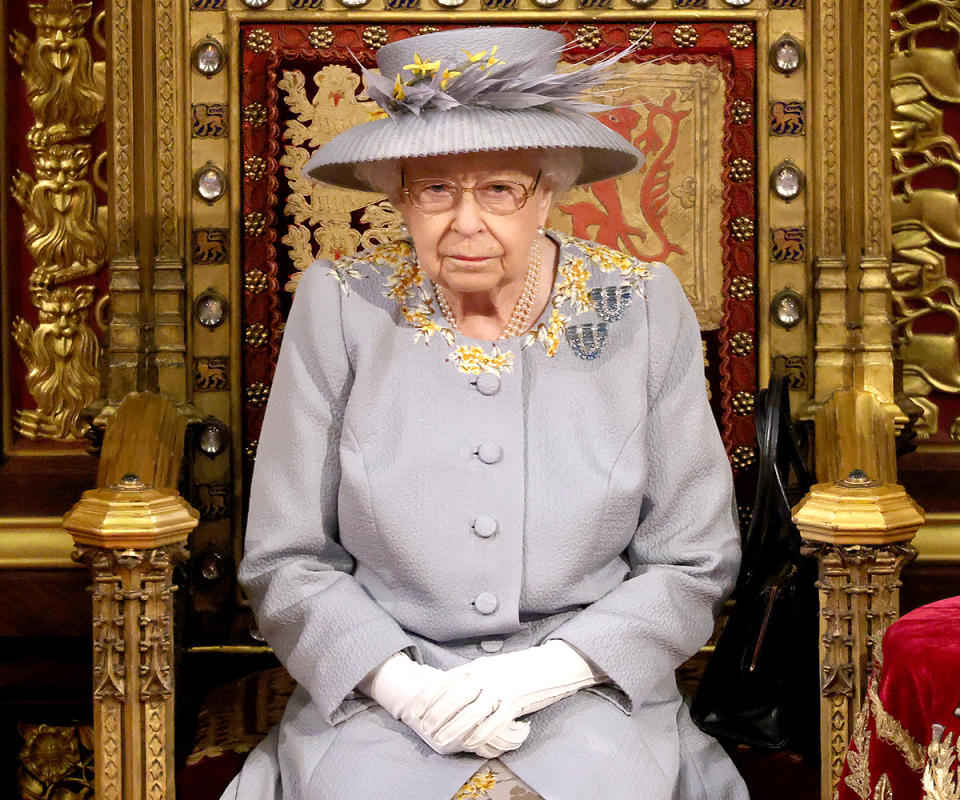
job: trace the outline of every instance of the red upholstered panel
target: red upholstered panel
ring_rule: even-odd
[[[716,259],[707,266],[718,275],[719,317],[703,331],[707,373],[721,434],[734,465],[739,502],[751,503],[755,481],[754,457],[756,442],[751,400],[757,389],[756,241],[753,231],[757,214],[755,168],[741,175],[734,167],[755,162],[755,37],[748,26],[730,21],[645,25],[609,22],[580,27],[561,20],[543,26],[563,33],[571,43],[578,31],[591,34],[563,54],[565,62],[579,63],[611,48],[623,48],[640,35],[649,36],[645,46],[626,60],[634,64],[656,59],[660,68],[684,66],[699,73],[717,72],[711,97],[722,98],[721,118],[715,132],[721,154],[716,163],[702,165],[713,172],[695,179],[690,152],[678,145],[693,118],[691,104],[708,105],[678,84],[667,96],[635,108],[619,108],[597,117],[628,137],[648,156],[634,198],[614,180],[597,184],[557,210],[570,224],[568,233],[591,238],[647,260],[666,260],[685,252],[677,228],[701,223],[718,242]],[[246,400],[243,413],[243,436],[246,455],[244,482],[248,485],[285,319],[300,271],[317,255],[334,258],[381,240],[397,212],[376,203],[380,197],[341,190],[312,193],[308,185],[297,183],[308,152],[343,127],[368,120],[369,114],[354,103],[361,91],[358,62],[374,67],[378,46],[423,32],[420,23],[376,24],[255,23],[240,26],[243,50],[241,91],[244,237],[243,363]],[[718,210],[716,231],[690,213],[697,210],[694,199],[678,200],[698,180],[716,189],[716,197],[706,204]],[[322,89],[315,76],[333,65],[337,70],[324,78]],[[693,292],[696,280],[682,276]]]

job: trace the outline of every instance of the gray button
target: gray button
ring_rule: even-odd
[[[487,592],[482,592],[474,599],[473,603],[477,611],[482,614],[487,615],[494,613],[498,606],[498,600],[494,594]]]
[[[499,390],[501,383],[500,377],[492,373],[481,373],[474,382],[474,386],[480,394],[487,396],[496,394]]]
[[[476,535],[482,538],[487,538],[493,535],[497,532],[498,526],[497,520],[489,516],[478,516],[474,521],[472,525],[473,530]]]
[[[492,443],[484,443],[479,446],[477,453],[480,460],[486,464],[494,464],[501,460],[503,453],[503,449],[499,445]]]
[[[500,651],[503,646],[502,640],[494,639],[489,640],[483,640],[479,643],[479,647],[483,652],[492,654]]]

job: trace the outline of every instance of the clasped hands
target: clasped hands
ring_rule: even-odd
[[[450,670],[442,670],[415,662],[404,653],[396,653],[365,677],[356,687],[407,725],[436,752],[446,755],[467,750],[485,758],[493,758],[520,747],[529,732],[529,724],[517,718],[543,708],[586,687],[600,683],[609,678],[574,648],[559,638],[532,648],[479,658]]]

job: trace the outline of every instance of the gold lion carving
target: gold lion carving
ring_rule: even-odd
[[[21,68],[29,106],[35,121],[26,137],[34,167],[34,176],[19,170],[12,181],[12,193],[21,208],[24,220],[25,244],[35,264],[28,283],[38,314],[36,328],[20,317],[14,320],[13,333],[27,371],[25,382],[37,409],[16,411],[15,426],[18,433],[27,438],[78,439],[85,431],[79,420],[81,410],[96,398],[99,388],[99,343],[86,318],[95,298],[93,285],[62,286],[68,282],[88,278],[100,270],[106,259],[105,234],[99,224],[95,190],[88,176],[92,155],[90,136],[105,116],[104,65],[94,61],[90,42],[83,36],[93,13],[90,0],[35,0],[28,4],[29,18],[37,30],[33,39],[18,31],[10,37],[10,52]]]
[[[16,431],[28,439],[51,438],[73,439],[82,437],[87,427],[79,422],[80,411],[97,397],[99,386],[99,342],[85,319],[94,298],[94,287],[88,284],[76,287],[36,288],[32,290],[33,301],[39,311],[39,319],[36,329],[20,317],[14,320],[13,334],[28,371],[26,378],[27,388],[39,407],[35,410],[20,410],[16,416]]]
[[[36,179],[20,170],[13,182],[13,195],[23,210],[27,247],[36,263],[31,278],[31,288],[54,285],[95,274],[103,264],[105,257],[105,240],[96,220],[96,200],[93,186],[85,177],[91,156],[90,144],[71,143],[50,145],[34,149]]]
[[[23,34],[18,32],[11,35],[11,53],[20,65],[27,88],[27,101],[36,121],[28,135],[28,143],[33,147],[89,136],[104,117],[104,95],[102,78],[94,63],[89,42],[81,34],[91,16],[92,2],[75,3],[71,0],[49,0],[47,4],[29,3],[29,17],[37,29],[37,38],[33,43]]]

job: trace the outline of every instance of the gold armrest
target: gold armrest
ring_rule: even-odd
[[[200,515],[177,493],[176,484],[183,452],[186,421],[167,397],[144,393],[127,396],[106,431],[97,488],[86,492],[65,516],[62,524],[75,539],[75,558],[90,565],[93,577],[94,722],[95,794],[98,800],[172,800],[175,796],[173,730],[174,677],[173,666],[173,565],[186,556],[185,544]]]

